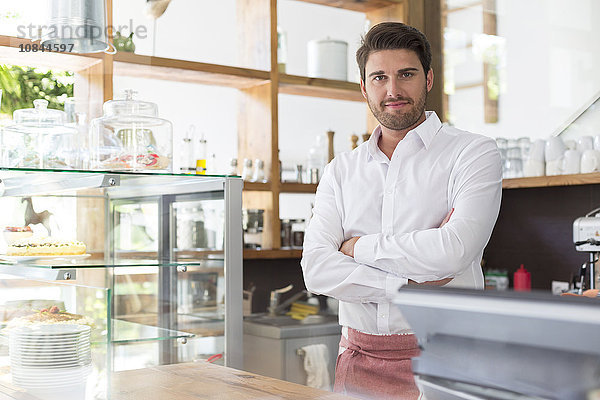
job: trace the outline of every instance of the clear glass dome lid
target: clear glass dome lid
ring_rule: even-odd
[[[155,103],[134,100],[133,97],[136,92],[130,89],[125,90],[125,99],[111,100],[104,103],[103,110],[105,116],[130,115],[143,115],[157,117],[158,115],[158,109]]]
[[[33,101],[34,108],[20,109],[14,111],[13,116],[14,123],[18,125],[37,126],[43,127],[60,125],[59,126],[65,125],[66,117],[65,112],[58,110],[48,109],[48,101],[43,99],[37,99]]]

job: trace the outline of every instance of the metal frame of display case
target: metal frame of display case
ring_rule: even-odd
[[[113,187],[107,190],[108,202],[107,223],[106,254],[110,259],[115,257],[114,241],[112,235],[116,224],[114,206],[122,201],[131,202],[153,200],[158,203],[159,227],[158,257],[174,262],[173,250],[175,238],[174,225],[172,219],[172,205],[179,201],[196,201],[210,199],[223,199],[225,203],[225,233],[224,253],[225,285],[225,366],[241,368],[243,363],[242,334],[242,279],[241,268],[242,262],[241,199],[242,181],[238,178],[215,179],[207,178],[182,184],[176,182],[171,186],[161,186],[161,191],[141,187],[137,191],[125,186]],[[184,262],[176,268],[159,268],[159,283],[158,300],[159,308],[159,327],[166,329],[177,329],[177,288],[178,272],[185,272],[186,266]],[[159,357],[161,364],[177,363],[177,353],[170,343],[161,340]],[[239,307],[227,305],[239,303]],[[142,182],[152,177],[143,177]],[[223,192],[223,197],[214,194]],[[234,273],[237,264],[239,273]]]

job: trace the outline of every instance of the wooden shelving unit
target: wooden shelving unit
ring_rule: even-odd
[[[364,99],[361,93],[360,86],[358,83],[306,77],[293,75],[289,75],[281,74],[279,82],[279,93],[305,96],[326,98],[342,100],[357,101],[362,102]]]
[[[285,182],[280,185],[280,193],[316,193],[317,184],[290,183]]]
[[[593,184],[600,184],[600,173],[589,173],[587,174],[582,174],[562,175],[552,176],[532,177],[522,178],[504,179],[502,185],[503,189],[533,188],[540,187],[567,186]]]
[[[129,53],[82,55],[47,53],[18,53],[19,44],[32,43],[28,40],[0,35],[0,57],[4,63],[58,67],[76,72],[75,97],[83,100],[90,107],[86,110],[89,120],[100,115],[102,103],[113,98],[113,75],[126,76],[232,87],[239,89],[238,111],[238,160],[262,158],[265,162],[265,170],[269,183],[244,183],[243,207],[265,209],[263,246],[273,250],[245,251],[244,258],[300,258],[301,250],[280,250],[279,193],[315,193],[317,184],[280,183],[272,180],[280,176],[278,157],[278,94],[286,94],[364,102],[358,83],[348,82],[283,74],[279,72],[277,61],[277,0],[236,0],[236,23],[239,40],[238,52],[240,65],[250,65],[254,68],[246,68],[142,55]],[[440,65],[433,65],[437,78],[441,79],[441,32],[438,40],[429,29],[440,24],[441,10],[437,16],[436,0],[299,0],[304,2],[365,13],[372,25],[386,21],[402,21],[422,29],[433,43],[439,41],[439,46],[432,46]],[[108,25],[112,25],[113,0],[107,0]],[[368,117],[367,130],[373,129],[376,124],[374,119]],[[430,93],[429,99],[441,99],[441,95]]]
[[[366,13],[371,12],[402,3],[402,0],[301,0],[310,3],[328,6]]]
[[[114,57],[114,75],[174,81],[231,87],[239,89],[248,88],[267,83],[270,78],[270,72],[250,69],[214,64],[147,56],[128,53],[116,53]]]
[[[256,182],[244,182],[243,189],[245,191],[270,191],[272,190],[272,186],[271,182],[264,183]]]
[[[296,258],[300,259],[302,256],[302,249],[268,249],[256,250],[244,249],[243,254],[243,259],[269,259],[292,258]]]

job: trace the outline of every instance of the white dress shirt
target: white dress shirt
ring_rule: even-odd
[[[490,237],[500,208],[502,175],[500,154],[493,139],[442,125],[435,112],[427,112],[425,121],[406,135],[398,144],[390,160],[378,147],[381,129],[376,128],[368,141],[352,151],[338,155],[325,169],[317,190],[312,218],[307,228],[301,264],[307,289],[313,293],[325,295],[339,299],[339,324],[368,333],[377,334],[410,333],[410,328],[397,308],[390,303],[398,289],[410,279],[419,282],[438,280],[449,277],[454,278],[447,286],[483,288],[484,281],[480,263],[484,248]],[[361,236],[354,246],[354,259],[338,251],[344,241],[355,236]],[[453,207],[454,212],[447,224],[439,228],[440,223]]]

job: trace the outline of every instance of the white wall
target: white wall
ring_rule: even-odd
[[[287,35],[288,58],[286,68],[286,73],[296,75],[307,76],[307,45],[309,41],[329,38],[348,42],[347,64],[348,80],[354,82],[360,82],[360,77],[355,58],[356,51],[360,45],[360,38],[365,29],[366,19],[365,14],[331,7],[327,7],[293,0],[278,0],[278,24]]]
[[[237,112],[236,89],[125,77],[114,77],[115,96],[120,95],[123,89],[132,88],[139,92],[137,98],[158,103],[160,116],[173,121],[175,138],[174,155],[178,153],[177,149],[189,124],[194,124],[207,135],[210,152],[216,153],[219,172],[225,171],[229,159],[237,156]],[[157,20],[155,56],[159,56],[230,65],[237,65],[237,34],[235,24],[235,1],[173,0],[164,15]],[[306,167],[308,152],[318,135],[323,135],[329,129],[336,131],[334,143],[336,152],[350,150],[350,136],[354,133],[360,136],[366,130],[366,107],[364,103],[287,95],[279,95],[279,139],[280,155],[284,168],[294,168],[297,163]],[[350,80],[358,81],[358,71],[354,58],[365,23],[365,14],[288,0],[279,0],[279,26],[286,32],[288,53],[287,73],[306,76],[306,49],[308,41],[328,37],[345,40],[349,43],[348,68]],[[145,0],[115,0],[114,25],[127,24],[131,18],[135,27],[142,24],[149,27],[148,39],[135,39],[137,54],[153,55],[153,22],[144,15]],[[282,218],[305,218],[309,217],[311,196],[282,195],[281,202]]]
[[[227,65],[236,65],[238,52],[237,31],[235,20],[236,11],[235,0],[173,0],[163,15],[155,20],[147,16],[145,12],[146,0],[113,0],[113,24],[116,28],[121,25],[128,26],[132,19],[134,27],[143,26],[147,28],[148,33],[146,38],[135,37],[136,53],[139,54]],[[125,29],[123,33],[128,36],[129,30]]]
[[[504,71],[504,91],[500,93],[499,108],[499,122],[495,124],[486,124],[483,119],[483,87],[457,91],[451,98],[450,109],[454,117],[453,121],[457,127],[495,137],[521,137],[544,138],[549,136],[586,102],[600,92],[600,25],[595,23],[600,17],[600,2],[592,0],[572,0],[568,2],[560,0],[497,0],[498,35],[506,39],[506,67]],[[472,19],[478,17],[471,12],[450,13],[449,26],[460,30],[464,25],[469,35],[474,30]],[[460,76],[458,83],[468,83],[469,76],[460,75],[460,70],[473,69],[474,62],[465,57],[465,62],[456,66],[455,76]]]

